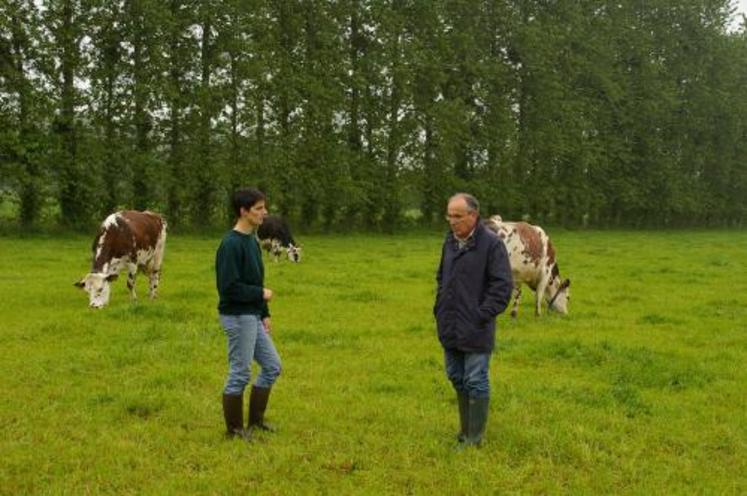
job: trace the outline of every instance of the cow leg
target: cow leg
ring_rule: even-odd
[[[513,307],[511,311],[511,316],[512,318],[516,318],[518,314],[518,308],[521,295],[521,286],[517,284],[514,288],[514,302]]]
[[[536,289],[535,298],[535,315],[539,317],[541,315],[542,301],[544,297],[548,282],[547,278],[543,278],[538,285]]]
[[[275,263],[279,262],[281,252],[281,248],[280,244],[276,241],[273,241],[272,246],[272,251],[273,259]]]
[[[157,292],[160,281],[160,274],[164,256],[166,236],[165,227],[161,232],[149,270],[149,295],[150,299],[157,299]]]
[[[136,277],[138,268],[136,264],[128,264],[128,272],[127,285],[132,301],[137,299],[135,288]]]
[[[149,273],[149,297],[152,299],[157,299],[157,294],[158,287],[160,280],[160,270],[154,269]]]

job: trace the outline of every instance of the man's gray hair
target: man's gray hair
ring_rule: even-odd
[[[474,211],[479,213],[480,208],[479,205],[479,201],[472,195],[464,192],[460,192],[455,194],[449,198],[449,203],[456,199],[460,198],[464,199],[469,211]]]

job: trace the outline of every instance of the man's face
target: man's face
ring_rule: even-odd
[[[246,219],[248,223],[254,227],[256,227],[262,224],[267,212],[264,200],[260,200],[251,207],[249,209],[241,208],[242,216]]]
[[[470,211],[464,198],[459,197],[448,203],[446,218],[453,233],[459,238],[464,239],[472,232],[476,224],[478,215],[476,211]]]

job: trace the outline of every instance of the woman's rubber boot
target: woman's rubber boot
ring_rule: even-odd
[[[223,409],[226,426],[226,438],[232,439],[235,438],[240,438],[245,440],[249,440],[249,433],[243,429],[243,395],[233,395],[223,394]]]
[[[265,422],[264,417],[271,390],[271,388],[264,388],[256,386],[256,385],[252,387],[249,404],[249,415],[248,428],[250,431],[254,429],[270,432],[275,432],[275,429],[272,425]]]

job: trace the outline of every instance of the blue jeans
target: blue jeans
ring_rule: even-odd
[[[461,393],[465,393],[472,398],[488,398],[490,394],[489,373],[489,368],[491,353],[471,353],[453,349],[445,349],[445,363],[446,373],[448,378],[457,392]]]
[[[264,388],[268,388],[272,386],[281,372],[281,365],[280,358],[270,336],[266,331],[258,315],[227,315],[221,314],[219,319],[227,337],[229,370],[224,389],[224,394],[231,395],[241,395],[250,381],[252,358],[260,365],[261,371],[254,385]]]

